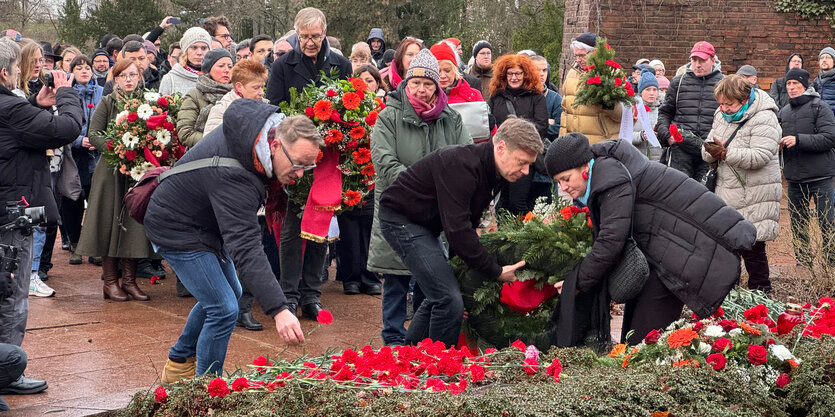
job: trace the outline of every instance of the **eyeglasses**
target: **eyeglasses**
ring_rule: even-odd
[[[313,169],[317,166],[315,163],[311,165],[296,165],[286,150],[283,142],[280,142],[281,148],[284,154],[290,163],[292,171],[308,171]]]
[[[320,41],[325,37],[321,34],[318,34],[314,35],[298,35],[298,39],[303,43],[305,43],[312,40],[313,41],[318,43]]]
[[[221,34],[217,35],[217,37],[227,39],[231,39],[231,35],[227,33],[228,34]]]
[[[41,58],[37,59],[33,59],[33,63],[38,64],[43,64],[47,61],[46,60],[45,58]]]
[[[507,78],[523,78],[524,76],[524,72],[506,72]]]
[[[477,53],[477,56],[491,56],[492,54],[492,52],[488,50]]]
[[[588,55],[586,53],[576,54],[576,53],[574,54],[576,58],[584,58]]]
[[[135,73],[131,74],[121,74],[118,76],[116,77],[119,78],[121,80],[128,80],[137,79],[139,76],[139,74]]]

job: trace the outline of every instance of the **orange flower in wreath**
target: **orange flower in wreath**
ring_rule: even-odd
[[[362,165],[368,163],[371,159],[371,153],[369,149],[365,148],[361,148],[352,153],[353,158],[354,162],[358,165]]]
[[[570,219],[571,218],[573,214],[571,210],[571,207],[565,206],[567,207],[564,207],[559,211],[562,217],[566,220]]]
[[[673,363],[673,367],[700,367],[700,365],[698,361],[694,360],[680,360]]]
[[[324,121],[330,119],[331,115],[331,102],[326,100],[321,100],[314,104],[313,108],[314,116],[319,119]]]
[[[610,357],[614,358],[619,356],[625,353],[626,349],[626,344],[616,344],[612,349],[608,355],[608,357]]]
[[[366,131],[363,126],[358,126],[353,128],[352,128],[349,134],[350,137],[357,140],[362,138],[366,135]]]
[[[368,177],[371,177],[375,175],[375,170],[373,164],[369,163],[369,164],[362,168],[360,171],[361,174]]]
[[[343,133],[336,129],[332,129],[328,131],[324,139],[325,143],[328,145],[341,142],[344,137]]]
[[[533,219],[536,216],[531,212],[530,211],[524,216],[523,221],[523,222],[527,222]]]
[[[354,206],[360,203],[362,199],[362,195],[358,191],[350,190],[346,190],[343,197],[343,201],[346,205],[350,206]]]
[[[315,160],[315,163],[319,163],[323,157],[323,152],[320,150],[319,149],[318,155]]]
[[[684,328],[672,332],[667,338],[667,344],[672,348],[676,348],[689,345],[693,340],[698,338],[699,334],[690,328]]]
[[[353,88],[358,91],[364,91],[367,89],[367,85],[362,79],[356,78],[352,78],[348,80],[350,81]]]
[[[357,109],[360,105],[362,99],[360,95],[352,92],[347,92],[349,93],[345,93],[342,99],[342,103],[346,109],[352,110]]]
[[[761,331],[752,326],[751,326],[744,322],[740,321],[739,323],[739,327],[746,332],[753,335],[757,336],[761,335]]]

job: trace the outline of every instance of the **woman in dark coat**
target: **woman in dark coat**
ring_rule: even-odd
[[[575,200],[589,207],[593,226],[594,243],[590,253],[557,286],[561,291],[560,309],[554,314],[557,325],[557,346],[578,345],[591,332],[599,345],[604,346],[609,342],[607,275],[617,263],[632,229],[635,241],[646,257],[650,268],[649,279],[637,297],[626,304],[623,326],[622,341],[632,331],[627,343],[638,344],[652,329],[662,329],[680,317],[684,304],[704,318],[715,312],[740,276],[740,258],[736,251],[750,249],[756,240],[756,228],[703,186],[675,169],[649,161],[627,141],[606,141],[590,146],[586,137],[578,132],[558,138],[549,148],[545,160],[549,175]]]
[[[536,126],[541,138],[547,138],[548,114],[543,85],[539,76],[539,70],[527,55],[521,54],[502,55],[494,64],[488,103],[498,128],[511,115],[531,121]],[[499,206],[515,214],[524,214],[532,209],[536,198],[542,195],[550,195],[550,183],[538,191],[533,182],[535,171],[532,165],[529,175],[513,183],[506,183],[502,188]]]

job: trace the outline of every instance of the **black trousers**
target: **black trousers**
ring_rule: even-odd
[[[655,270],[651,268],[650,275],[644,288],[636,298],[626,304],[623,320],[621,342],[637,346],[650,331],[655,329],[662,330],[680,317],[684,303],[677,298],[659,279]],[[632,335],[626,340],[629,331],[634,331]]]
[[[0,343],[0,388],[8,387],[22,375],[27,365],[27,356],[21,347],[12,344]]]
[[[340,231],[340,241],[337,245],[340,263],[337,272],[338,278],[344,285],[348,283],[357,283],[364,287],[381,283],[376,274],[366,269],[373,217],[373,213],[363,214],[357,208],[357,212],[351,211],[340,214],[337,218]]]
[[[748,288],[758,290],[769,292],[771,291],[771,287],[767,255],[765,249],[765,242],[761,241],[757,241],[751,250],[740,250],[739,253],[743,260],[749,276],[748,283]]]

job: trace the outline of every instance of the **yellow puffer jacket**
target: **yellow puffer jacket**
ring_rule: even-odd
[[[571,68],[568,73],[560,91],[563,98],[562,103],[563,110],[560,123],[560,137],[568,133],[577,132],[584,134],[591,144],[611,139],[618,139],[619,135],[622,112],[621,106],[616,106],[611,110],[605,110],[599,105],[584,105],[573,107],[580,84],[582,74],[575,68]]]

